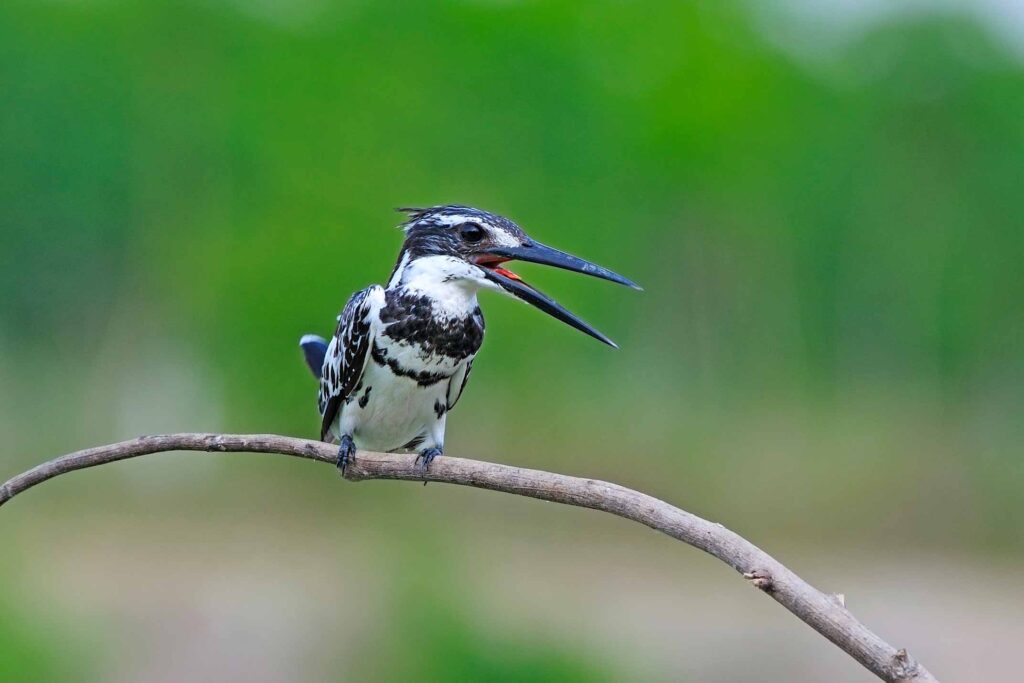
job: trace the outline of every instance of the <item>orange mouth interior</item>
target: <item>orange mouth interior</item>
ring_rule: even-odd
[[[501,264],[506,263],[509,259],[498,258],[494,257],[483,257],[477,260],[477,264],[493,271],[509,279],[522,282],[522,278],[515,273],[505,268],[500,267]]]

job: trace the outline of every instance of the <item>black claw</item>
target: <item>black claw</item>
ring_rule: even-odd
[[[338,455],[337,466],[343,476],[345,475],[346,469],[349,464],[354,461],[356,449],[354,442],[351,436],[346,434],[342,436],[339,446]]]
[[[432,448],[426,449],[420,452],[415,463],[422,469],[427,469],[432,462],[439,456],[443,455],[443,449],[434,447],[436,448]]]

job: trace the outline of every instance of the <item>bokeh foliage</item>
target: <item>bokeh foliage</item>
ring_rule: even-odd
[[[749,531],[816,539],[840,527],[848,537],[1019,553],[1023,548],[1024,277],[1024,72],[1020,60],[966,15],[914,16],[877,27],[826,54],[809,57],[762,30],[765,8],[742,3],[496,2],[437,3],[136,1],[61,3],[8,0],[0,8],[0,432],[11,447],[10,471],[48,454],[146,431],[194,428],[315,434],[314,396],[294,344],[305,331],[326,334],[349,292],[385,278],[398,251],[395,206],[459,202],[507,213],[540,239],[613,267],[647,286],[640,296],[590,280],[524,268],[530,277],[623,344],[617,355],[517,304],[488,297],[489,338],[465,401],[451,419],[452,451],[619,479],[746,524]],[[315,475],[266,465],[240,476],[289,481],[348,511]],[[504,658],[459,656],[468,677],[509,667]],[[523,666],[575,675],[574,661],[549,660],[542,647]],[[211,497],[229,475],[219,469],[204,472]],[[126,496],[132,484],[111,478],[105,486]]]

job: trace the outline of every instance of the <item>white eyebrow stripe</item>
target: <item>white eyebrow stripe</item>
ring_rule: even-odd
[[[452,226],[467,222],[472,222],[483,223],[479,217],[460,214],[455,215],[449,214],[434,217],[434,220],[439,224],[447,226]]]
[[[515,247],[520,245],[519,240],[507,231],[489,222],[485,219],[478,215],[466,214],[446,214],[432,218],[437,224],[449,227],[468,222],[476,223],[485,228],[491,237],[495,244],[502,246]]]

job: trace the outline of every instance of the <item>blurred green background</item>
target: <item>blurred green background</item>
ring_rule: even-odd
[[[525,265],[522,272],[623,345],[616,353],[522,305],[485,295],[489,336],[464,400],[449,422],[448,453],[603,478],[644,490],[736,529],[824,589],[844,593],[860,618],[951,681],[1006,676],[1024,629],[1019,572],[1024,551],[1024,19],[1013,3],[829,3],[824,1],[680,3],[474,1],[400,4],[325,0],[90,0],[75,3],[8,0],[0,6],[0,480],[63,452],[146,433],[213,430],[316,435],[315,389],[295,343],[303,332],[326,334],[351,291],[386,279],[401,243],[393,206],[467,203],[511,216],[537,238],[611,267],[645,284],[644,294]],[[363,680],[871,680],[854,662],[709,558],[648,531],[605,516],[477,491],[383,483],[344,485],[330,469],[270,456],[159,456],[74,474],[28,493],[0,511],[0,681]]]

